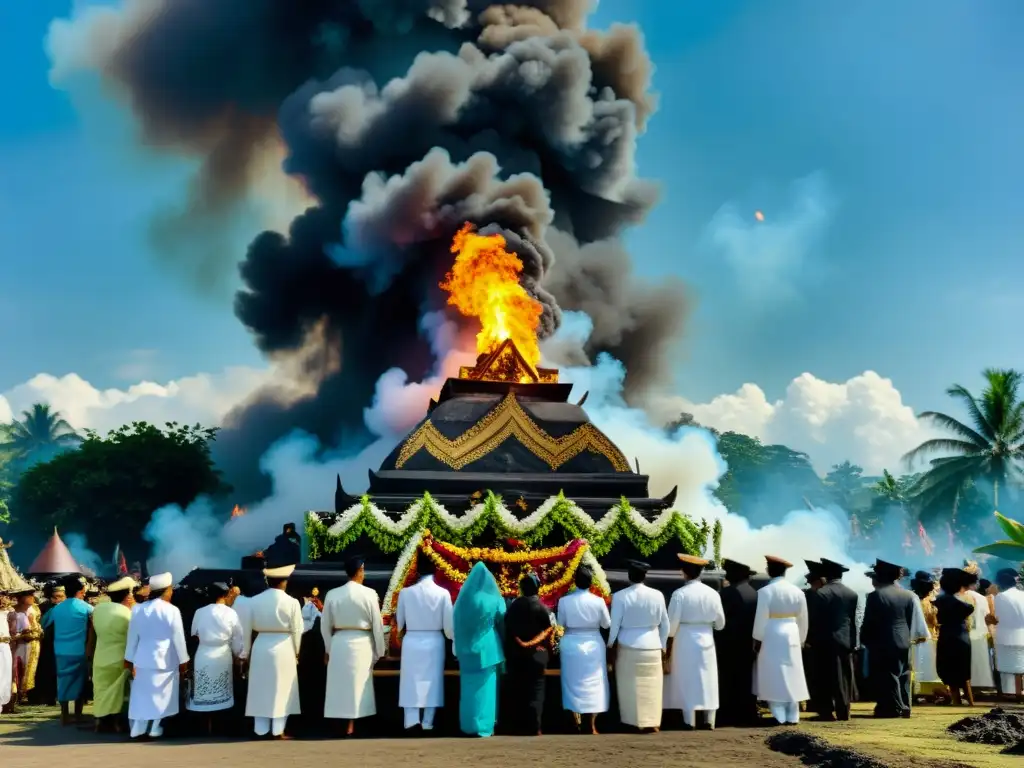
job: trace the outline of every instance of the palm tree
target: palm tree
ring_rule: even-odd
[[[941,412],[928,411],[920,414],[919,418],[951,433],[950,437],[926,440],[902,458],[909,464],[928,455],[940,452],[950,455],[930,460],[930,469],[924,473],[909,494],[926,507],[941,498],[957,498],[959,491],[972,481],[983,480],[993,485],[994,507],[998,507],[999,486],[1021,475],[1020,461],[1024,456],[1024,402],[1018,397],[1023,374],[1015,370],[985,369],[983,373],[987,385],[978,399],[963,386],[954,384],[946,393],[960,402],[967,411],[969,424]]]
[[[996,512],[996,518],[1008,538],[994,543],[977,548],[974,552],[980,554],[986,554],[1012,561],[1024,563],[1024,524],[1010,519]]]
[[[22,413],[22,418],[6,426],[6,439],[4,446],[10,453],[21,461],[44,460],[48,459],[64,448],[77,446],[81,442],[81,438],[59,412],[51,410],[48,404],[38,403]]]

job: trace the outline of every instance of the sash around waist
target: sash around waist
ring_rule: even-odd
[[[782,613],[770,613],[768,617],[769,620],[785,620],[792,619],[794,620],[798,618],[798,614],[796,613],[780,614]]]
[[[565,634],[588,635],[600,635],[600,630],[596,628],[569,627],[565,627]]]
[[[369,628],[358,627],[348,626],[342,627],[334,627],[331,633],[336,633],[345,631],[362,632],[369,632],[373,631]]]

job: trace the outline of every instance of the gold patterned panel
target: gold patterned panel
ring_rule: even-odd
[[[564,437],[556,438],[549,435],[535,423],[518,402],[511,392],[493,409],[472,427],[454,440],[447,438],[428,420],[408,438],[401,448],[395,465],[398,470],[421,449],[425,449],[438,460],[457,471],[490,453],[510,437],[514,437],[532,453],[546,463],[553,471],[587,449],[606,457],[618,472],[630,472],[631,468],[624,455],[609,439],[590,423],[585,423]]]

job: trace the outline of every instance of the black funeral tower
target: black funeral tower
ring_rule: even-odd
[[[452,514],[463,514],[489,491],[502,496],[506,507],[523,517],[559,491],[597,520],[624,497],[645,517],[652,518],[675,502],[676,488],[663,498],[649,499],[648,480],[604,433],[592,424],[583,408],[586,394],[576,403],[569,402],[572,384],[559,383],[557,370],[530,367],[510,340],[479,359],[475,367],[463,367],[458,378],[448,378],[437,399],[431,401],[425,418],[387,457],[378,471],[370,471],[368,493],[377,507],[398,517],[427,491]],[[335,500],[336,514],[359,502],[358,498],[347,494],[338,479]]]

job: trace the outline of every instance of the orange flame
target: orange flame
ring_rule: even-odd
[[[542,310],[542,305],[525,290],[518,280],[524,266],[518,256],[505,250],[506,240],[501,234],[481,235],[476,233],[472,224],[466,223],[455,236],[450,251],[457,255],[452,268],[439,286],[449,293],[448,304],[456,307],[464,316],[478,318],[482,329],[477,335],[477,353],[482,354],[493,352],[504,340],[511,339],[526,362],[535,368],[541,360],[537,336]]]
[[[246,509],[236,504],[235,504],[231,513],[232,518],[244,516],[246,513]]]

